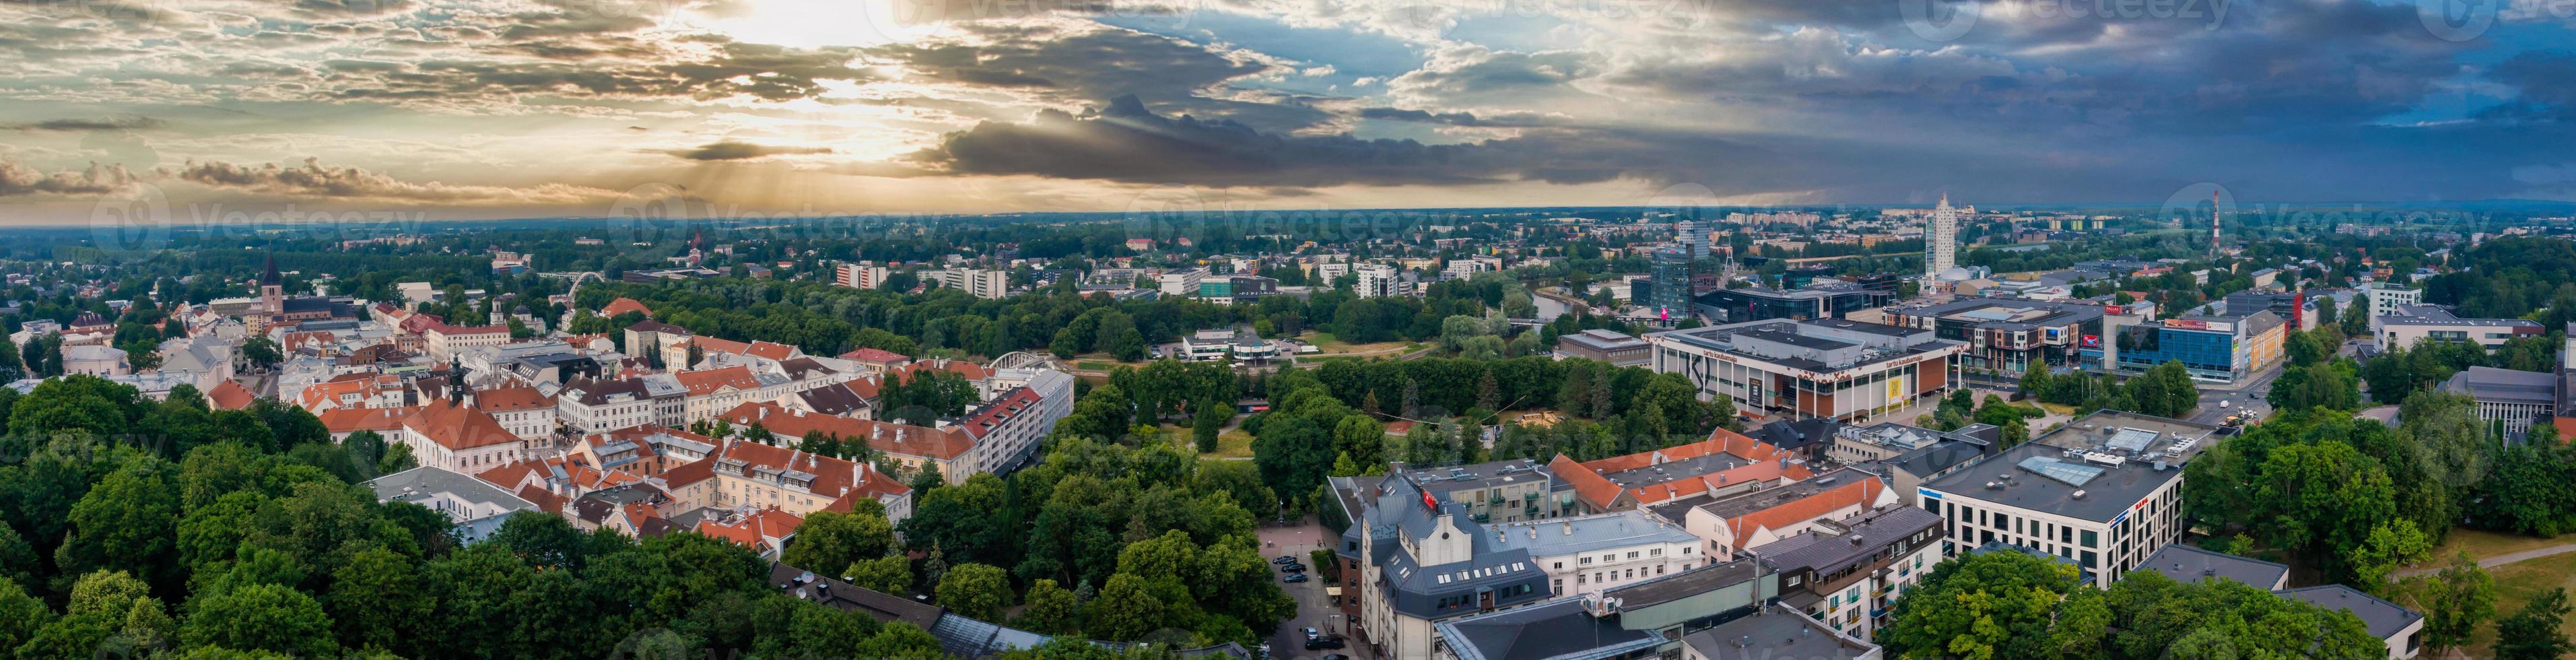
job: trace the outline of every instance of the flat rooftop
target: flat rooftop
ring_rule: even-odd
[[[1512,484],[1550,481],[1552,476],[1545,466],[1530,459],[1516,459],[1475,464],[1440,467],[1417,467],[1395,464],[1391,472],[1404,476],[1407,480],[1428,491],[1442,493],[1465,489],[1489,488]]]
[[[1750,460],[1722,452],[1712,453],[1620,471],[1604,473],[1600,475],[1625,490],[1703,476],[1752,464]]]
[[[2490,327],[2530,328],[2533,334],[2539,334],[2543,326],[2538,322],[2525,319],[2460,318],[2448,309],[2437,305],[2399,305],[2392,314],[2379,316],[2380,325]]]
[[[1923,484],[1924,489],[2012,507],[2099,522],[2109,522],[2126,513],[2135,503],[2182,474],[2182,465],[2213,444],[2219,427],[2107,409],[2084,417],[2047,436],[2007,450],[1989,460]]]

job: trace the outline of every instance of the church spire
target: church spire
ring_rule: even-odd
[[[269,286],[282,285],[282,278],[275,264],[274,257],[271,253],[266,258],[263,272],[258,282],[261,286]]]
[[[473,392],[468,382],[468,372],[461,366],[461,356],[451,356],[450,380],[449,384],[450,388],[449,398],[454,405],[461,407],[473,407]]]

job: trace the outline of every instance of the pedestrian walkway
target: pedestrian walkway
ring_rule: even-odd
[[[2576,544],[2559,545],[2503,554],[2478,560],[2477,565],[2481,568],[2492,568],[2534,559],[2572,552],[2576,552]],[[2436,572],[2448,564],[2445,563],[2397,570],[2390,575],[2393,580]]]

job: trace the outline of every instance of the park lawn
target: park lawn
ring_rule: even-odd
[[[1095,371],[1108,371],[1113,369],[1118,365],[1113,362],[1087,361],[1079,361],[1074,364],[1075,369]]]
[[[1251,445],[1253,436],[1238,429],[1232,429],[1220,434],[1216,451],[1198,455],[1204,459],[1234,459],[1249,458],[1253,456]],[[1197,453],[1191,428],[1167,424],[1162,426],[1167,437],[1172,438],[1176,446],[1187,452]]]
[[[2034,403],[2051,414],[2062,416],[2072,417],[2076,407],[2070,405],[2056,404],[2034,401]]]
[[[2554,546],[2576,541],[2576,533],[2553,538],[2543,538],[2455,527],[2446,537],[2444,542],[2433,549],[2422,566],[2435,567],[2447,565],[2455,553],[2466,551],[2473,559],[2481,560],[2506,554]]]
[[[2543,557],[2489,569],[2499,593],[2495,605],[2496,617],[2500,619],[2516,612],[2532,599],[2552,588],[2566,588],[2576,592],[2576,552]],[[2466,651],[2468,658],[2493,657],[2492,647],[2496,640],[2496,629],[2491,621],[2480,626]],[[2576,634],[2576,619],[2561,622],[2561,634]],[[2451,536],[2456,537],[2462,532],[2454,531]]]
[[[1409,350],[1419,345],[1396,341],[1356,344],[1341,341],[1331,333],[1318,331],[1304,335],[1300,339],[1316,346],[1325,354],[1341,354],[1361,352],[1388,351],[1401,348]]]

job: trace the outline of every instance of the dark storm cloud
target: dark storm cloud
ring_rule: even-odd
[[[1114,100],[1096,116],[1081,117],[1046,110],[1026,125],[991,121],[948,136],[940,147],[915,154],[914,158],[962,174],[1018,175],[1131,182],[1308,187],[1346,185],[1450,184],[1490,180],[1482,166],[1467,162],[1473,157],[1472,148],[1448,145],[1426,145],[1410,140],[1362,140],[1344,136],[1302,137],[1260,132],[1237,121],[1163,117],[1149,112],[1138,98],[1128,95]]]
[[[2565,51],[2528,51],[2493,66],[2489,73],[2497,82],[2514,87],[2518,92],[2518,98],[2480,112],[2483,118],[2514,122],[2576,122],[2576,53]]]
[[[979,37],[978,43],[897,44],[870,50],[872,56],[891,58],[918,75],[970,85],[1024,90],[1070,104],[1131,95],[1162,113],[1234,120],[1261,130],[1285,131],[1314,126],[1330,116],[1289,97],[1251,100],[1205,97],[1200,91],[1236,78],[1275,71],[1273,65],[1225,55],[1200,45],[1161,36],[1115,29],[1064,30],[1020,25],[977,25],[964,28]]]
[[[760,158],[775,155],[816,154],[831,153],[829,148],[765,145],[733,141],[721,141],[703,145],[692,149],[667,151],[671,155],[688,160],[707,161],[741,160]]]
[[[156,128],[165,124],[161,119],[137,115],[117,116],[119,117],[53,119],[14,125],[0,126],[0,129],[12,129],[26,131],[47,131],[70,132],[123,130]]]
[[[492,94],[554,94],[578,96],[715,98],[739,94],[775,101],[810,98],[824,93],[826,80],[863,81],[877,77],[850,64],[857,53],[843,48],[801,49],[759,44],[727,43],[711,59],[655,64],[597,63],[584,64],[515,60],[440,59],[423,61],[400,70],[377,73],[331,93],[346,99],[427,99],[470,98]]]

